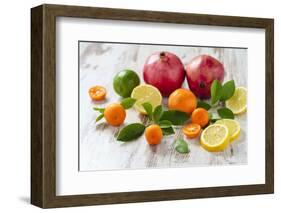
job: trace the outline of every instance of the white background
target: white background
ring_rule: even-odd
[[[1,1],[0,15],[1,29],[0,37],[1,47],[0,85],[1,97],[0,113],[1,125],[1,147],[0,151],[1,165],[0,187],[1,191],[0,196],[1,203],[0,208],[1,212],[11,212],[17,210],[24,212],[38,212],[42,210],[29,205],[30,159],[30,59],[30,7],[43,3],[42,1],[10,1]],[[115,7],[171,11],[233,15],[267,17],[275,17],[275,90],[275,103],[276,109],[280,109],[281,99],[277,92],[281,90],[281,86],[276,83],[281,81],[280,71],[281,65],[277,59],[281,57],[280,40],[281,21],[280,6],[276,0],[258,1],[252,1],[238,0],[234,1],[224,0],[184,0],[186,1],[178,0],[169,1],[159,0],[147,0],[137,1],[127,0],[109,1],[105,0],[93,1],[49,1],[49,3],[58,3],[82,5]],[[50,210],[50,212],[63,212],[67,211],[72,212],[110,212],[155,211],[170,212],[180,210],[201,212],[213,210],[217,212],[241,212],[257,210],[269,210],[277,212],[277,208],[280,207],[281,190],[281,186],[279,181],[281,173],[280,163],[281,161],[281,154],[279,141],[280,135],[280,122],[281,116],[280,111],[276,110],[275,115],[275,181],[275,195],[269,195],[249,196],[225,198],[201,199],[192,200],[118,205],[64,209]],[[257,125],[259,120],[257,115]]]

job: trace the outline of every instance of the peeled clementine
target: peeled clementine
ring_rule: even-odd
[[[198,124],[190,123],[188,124],[182,128],[182,132],[189,138],[195,138],[200,134],[201,126]]]

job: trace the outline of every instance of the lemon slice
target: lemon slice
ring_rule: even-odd
[[[131,94],[131,97],[137,100],[134,106],[136,110],[143,114],[147,114],[145,110],[142,105],[143,103],[148,102],[153,106],[153,109],[162,103],[162,97],[160,91],[155,87],[147,84],[143,84],[134,88]]]
[[[235,90],[234,94],[231,98],[226,101],[226,107],[230,109],[231,109],[234,114],[240,114],[246,111],[247,107],[247,89],[243,87],[237,87]]]
[[[228,129],[226,125],[218,124],[214,124],[209,126],[202,132],[200,140],[201,144],[202,147],[208,151],[213,152],[217,152],[225,150],[229,143],[229,133]]]
[[[240,133],[240,126],[238,122],[238,121],[231,119],[221,119],[216,122],[216,124],[221,124],[227,126],[228,130],[229,130],[230,140],[232,142],[239,137]]]

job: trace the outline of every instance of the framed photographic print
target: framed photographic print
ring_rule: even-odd
[[[193,14],[57,5],[42,5],[31,9],[31,107],[31,137],[31,203],[42,208],[138,202],[274,193],[274,19]]]

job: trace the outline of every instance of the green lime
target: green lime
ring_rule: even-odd
[[[136,72],[135,72],[131,70],[124,70],[120,72],[114,77],[113,84],[114,89],[117,94],[124,98],[129,97],[130,97],[131,93],[134,88],[140,84],[140,80],[139,77]]]

